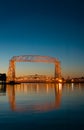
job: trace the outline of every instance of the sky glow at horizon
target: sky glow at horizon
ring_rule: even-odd
[[[57,58],[61,61],[62,74],[64,78],[65,77],[72,76],[72,77],[77,76],[77,77],[84,76],[84,45],[84,6],[83,8],[84,3],[80,2],[80,0],[74,1],[76,0],[69,0],[71,1],[63,0],[31,0],[5,0],[1,0],[0,3],[0,73],[7,73],[9,65],[9,61],[13,56],[26,55],[36,55],[49,56]],[[46,73],[50,74],[53,73],[54,68],[52,65],[48,65],[48,66],[44,64],[39,65],[37,62],[38,70],[37,71],[36,67],[34,71],[34,65],[32,62],[32,67],[31,66],[29,67],[32,72],[32,68],[33,70],[34,75],[39,69],[40,72],[45,70],[46,68]],[[20,73],[19,67],[23,69],[24,71],[28,68],[26,62],[25,65],[15,66],[18,68],[17,73]],[[24,69],[25,67],[26,65],[26,69]],[[41,66],[42,66],[42,70],[41,70]]]
[[[55,67],[54,69],[54,64],[50,63],[42,63],[32,62],[28,62],[24,63],[26,62],[20,62],[22,63],[18,62],[16,64],[16,76],[20,76],[24,75],[22,76],[31,75],[37,75],[35,74],[41,75],[45,75],[54,76],[55,72],[54,73]]]

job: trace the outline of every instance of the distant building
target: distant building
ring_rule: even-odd
[[[80,82],[80,83],[84,82],[84,77],[79,77],[81,78],[75,78],[71,79],[71,82]]]

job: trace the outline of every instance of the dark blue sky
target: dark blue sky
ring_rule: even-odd
[[[84,3],[80,0],[0,0],[0,72],[7,72],[8,68],[9,59],[13,56],[16,55],[28,55],[32,54],[39,55],[45,55],[54,57],[58,58],[61,62],[62,74],[64,76],[84,76],[84,46]]]

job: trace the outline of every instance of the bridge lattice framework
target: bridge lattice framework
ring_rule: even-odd
[[[54,77],[56,78],[60,78],[61,76],[61,72],[60,61],[56,58],[51,57],[47,56],[33,55],[23,55],[21,56],[14,56],[10,59],[9,64],[8,72],[7,76],[9,81],[15,81],[15,76],[16,78],[15,71],[15,63],[18,62],[38,62],[53,63],[55,66],[55,70]]]

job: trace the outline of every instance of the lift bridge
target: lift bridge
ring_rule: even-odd
[[[18,62],[40,62],[49,63],[53,63],[55,66],[55,71],[54,78],[60,78],[61,76],[61,72],[60,61],[57,59],[52,57],[46,56],[32,55],[23,55],[21,56],[14,56],[10,59],[9,64],[9,66],[7,76],[7,80],[10,81],[15,81],[16,77],[15,70],[15,63]]]

